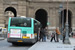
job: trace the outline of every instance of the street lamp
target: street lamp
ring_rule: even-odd
[[[68,25],[69,27],[68,20],[68,0],[67,1],[67,9],[66,20],[66,26],[65,24],[66,28],[66,31],[64,44],[70,44],[69,37],[68,33],[69,35],[69,30]]]
[[[63,18],[64,20],[63,12],[61,15],[61,13],[63,10],[63,4],[60,4],[59,9],[60,7],[60,11],[59,11],[61,19],[62,19],[62,25],[60,26],[62,26],[60,30],[61,32],[60,38],[62,41],[63,37],[63,35],[62,37],[63,33],[63,28],[64,28],[63,24],[64,26],[63,20],[64,22]],[[60,21],[60,23],[61,23],[61,22]]]

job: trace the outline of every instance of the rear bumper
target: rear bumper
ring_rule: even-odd
[[[19,43],[35,43],[36,41],[36,39],[24,39],[12,38],[7,38],[7,41],[11,43],[14,42],[18,42],[18,40],[24,41]]]

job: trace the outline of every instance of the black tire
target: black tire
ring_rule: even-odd
[[[18,45],[18,44],[14,42],[14,43],[11,44],[15,46]]]

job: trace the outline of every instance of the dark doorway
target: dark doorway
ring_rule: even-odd
[[[71,28],[72,24],[71,21],[72,21],[71,17],[72,19],[72,13],[69,9],[68,11],[68,20],[69,28],[69,32],[73,31],[72,30]],[[64,27],[65,29],[66,17],[67,10],[65,8],[62,12],[61,10],[61,25],[62,23],[62,17],[64,20]]]
[[[9,7],[5,9],[5,13],[6,11],[10,11],[13,12],[15,18],[17,15],[16,9],[12,7]]]
[[[46,10],[42,9],[40,9],[36,11],[35,15],[35,19],[41,22],[42,26],[42,28],[45,28],[47,25],[47,14]]]

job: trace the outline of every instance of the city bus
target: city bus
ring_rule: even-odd
[[[13,45],[17,43],[34,43],[38,41],[39,39],[40,41],[40,33],[41,23],[35,19],[33,18],[29,18],[25,17],[27,18],[21,17],[9,17],[8,26],[7,40],[9,42],[13,44]]]

